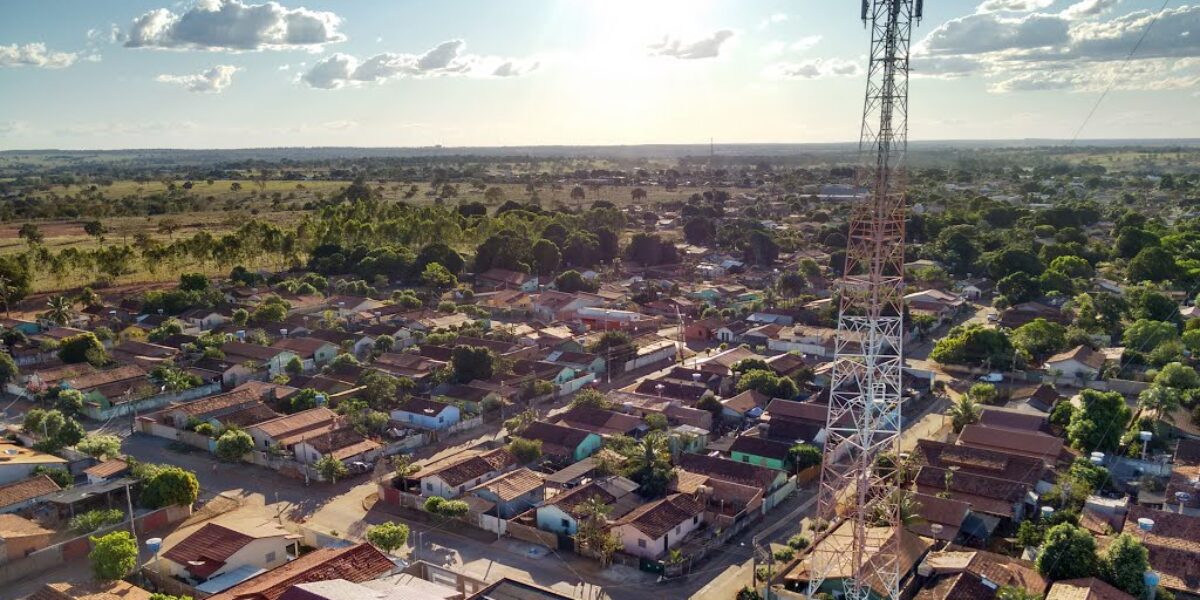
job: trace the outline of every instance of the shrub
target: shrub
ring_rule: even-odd
[[[125,513],[118,509],[98,509],[77,515],[69,521],[69,527],[72,531],[80,534],[89,533],[108,525],[119,523],[125,520]]]

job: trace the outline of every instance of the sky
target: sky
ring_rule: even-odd
[[[0,149],[234,148],[288,146],[487,146],[687,143],[795,143],[855,141],[859,133],[869,37],[853,0],[281,0],[112,0],[0,2]],[[1200,4],[1158,0],[926,0],[925,19],[913,32],[909,131],[913,140],[1072,138],[1082,125],[1081,139],[1200,138]]]

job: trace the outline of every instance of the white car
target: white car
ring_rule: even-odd
[[[1003,374],[996,372],[992,372],[978,377],[979,381],[990,383],[999,383],[1003,381]]]

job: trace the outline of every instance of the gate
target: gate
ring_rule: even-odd
[[[575,541],[573,537],[565,534],[559,533],[557,536],[557,546],[559,550],[571,552],[575,552]]]

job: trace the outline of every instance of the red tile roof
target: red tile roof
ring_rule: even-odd
[[[60,486],[46,475],[40,475],[31,478],[6,484],[0,486],[0,508],[10,506],[61,490]]]
[[[397,567],[387,556],[369,544],[362,543],[344,548],[320,548],[286,564],[252,578],[216,595],[211,596],[209,600],[276,600],[293,585],[336,579],[342,579],[355,583],[371,580],[392,572]]]
[[[665,498],[641,506],[617,521],[618,525],[631,525],[651,539],[659,539],[677,525],[702,513],[704,509],[704,502],[690,495],[684,494],[674,494]]]
[[[255,539],[251,536],[214,523],[207,523],[166,551],[163,557],[181,565],[193,575],[200,578],[207,578],[223,566],[228,558]]]

